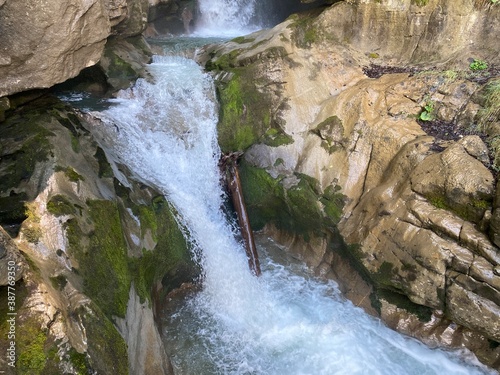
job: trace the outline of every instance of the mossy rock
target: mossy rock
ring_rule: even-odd
[[[294,14],[288,18],[293,21],[288,27],[292,30],[291,38],[297,47],[305,49],[310,48],[321,39],[321,32],[319,28],[314,24],[315,19],[321,12],[321,10],[317,9],[315,10],[298,14]]]
[[[58,194],[50,198],[50,199],[47,203],[47,210],[55,216],[72,215],[76,214],[76,209],[74,205],[63,195]]]
[[[455,201],[451,200],[447,196],[434,193],[425,195],[426,199],[434,206],[437,208],[447,210],[455,214],[465,220],[475,223],[479,223],[482,219],[486,210],[492,206],[492,202],[484,199],[472,199],[466,204],[460,204]]]
[[[83,307],[77,312],[80,317],[86,333],[88,347],[87,351],[89,355],[88,362],[90,366],[96,373],[120,375],[124,375],[128,374],[128,356],[126,343],[111,321],[95,304],[91,303],[88,307]],[[86,361],[82,363],[83,358],[73,356],[73,360],[77,360],[76,365],[83,369],[86,365]]]
[[[317,135],[322,139],[321,146],[330,154],[342,148],[344,140],[344,129],[342,121],[336,116],[331,116],[316,126],[311,132]]]
[[[104,151],[101,147],[97,147],[96,153],[94,155],[98,163],[98,176],[101,178],[112,178],[114,175],[113,169],[107,159]]]
[[[281,230],[302,235],[307,240],[311,235],[318,236],[324,236],[326,231],[331,231],[331,225],[339,220],[345,198],[336,190],[332,192],[328,190],[321,194],[318,181],[313,178],[303,174],[296,174],[298,183],[288,189],[284,189],[280,179],[274,179],[266,170],[252,166],[243,160],[240,167],[240,174],[244,196],[252,226],[256,230],[262,229],[267,223],[271,223]]]
[[[216,81],[220,108],[218,128],[218,135],[219,143],[223,152],[242,151],[258,142],[274,147],[293,143],[292,137],[283,131],[283,120],[278,113],[287,106],[286,102],[281,103],[277,108],[273,108],[273,101],[270,93],[265,89],[259,89],[259,84],[264,85],[265,81],[262,76],[261,68],[259,64],[260,59],[270,59],[287,58],[284,48],[272,47],[252,57],[241,60],[237,60],[243,50],[237,49],[218,57],[214,56],[206,65],[205,69],[231,73],[225,79]]]
[[[425,323],[430,321],[434,310],[426,306],[420,305],[413,302],[405,295],[387,290],[381,290],[377,290],[373,293],[371,297],[372,305],[377,311],[380,315],[380,300],[382,299],[393,305],[397,306],[398,308],[402,309],[411,314],[415,315],[420,321]]]
[[[86,213],[94,229],[89,233],[84,233],[76,218],[71,219],[66,222],[66,230],[70,251],[79,263],[79,272],[82,276],[84,281],[84,293],[97,303],[108,317],[115,316],[124,317],[128,301],[131,278],[128,267],[127,249],[116,202],[104,200],[87,201]],[[85,237],[89,241],[84,241]]]
[[[141,223],[141,232],[150,229],[158,244],[153,251],[144,250],[141,257],[130,260],[129,265],[134,284],[141,301],[150,300],[153,287],[157,282],[162,281],[165,294],[179,286],[184,282],[191,281],[199,274],[199,270],[192,260],[190,248],[174,217],[173,209],[163,196],[157,196],[152,201],[151,205],[147,206],[142,205],[135,208]]]
[[[43,109],[41,109],[33,103],[33,106],[27,107],[10,116],[4,121],[0,123],[0,137],[1,167],[4,175],[0,181],[0,193],[6,194],[14,188],[19,186],[24,181],[28,181],[31,177],[35,170],[37,163],[48,160],[52,155],[52,146],[49,138],[56,135],[45,128],[42,124],[50,123],[53,117]]]
[[[220,108],[220,116],[218,126],[219,143],[223,152],[228,152],[240,150],[244,150],[259,140],[271,126],[271,115],[268,101],[263,93],[258,92],[252,80],[248,75],[249,68],[240,68],[230,81],[224,86],[219,86],[218,92],[221,105]]]

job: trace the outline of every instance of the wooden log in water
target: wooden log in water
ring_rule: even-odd
[[[223,156],[221,166],[223,170],[235,210],[237,215],[241,233],[245,243],[245,249],[251,271],[257,276],[261,275],[260,263],[252,231],[243,197],[242,188],[239,176],[237,164],[237,159],[241,154],[235,153]]]

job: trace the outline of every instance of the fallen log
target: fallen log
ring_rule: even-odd
[[[260,265],[257,251],[254,240],[253,233],[249,220],[242,192],[242,188],[239,176],[237,164],[237,160],[241,155],[241,153],[233,153],[221,156],[221,169],[222,173],[225,178],[237,216],[241,234],[245,244],[245,249],[248,260],[250,270],[257,276],[261,275]]]

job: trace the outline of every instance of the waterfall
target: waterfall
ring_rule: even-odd
[[[258,29],[258,25],[254,24],[254,20],[256,0],[199,0],[199,16],[195,30],[195,34],[206,36],[227,36],[231,37],[250,33]]]
[[[489,374],[470,354],[459,355],[441,350],[432,350],[418,342],[394,332],[343,298],[335,283],[317,280],[301,265],[285,259],[283,250],[268,242],[260,245],[262,272],[261,278],[254,277],[249,270],[244,250],[222,210],[224,194],[219,184],[220,178],[218,166],[220,152],[217,142],[217,104],[212,80],[194,61],[185,58],[172,56],[156,56],[149,68],[153,82],[140,79],[131,89],[120,92],[119,97],[113,100],[111,108],[94,114],[102,119],[102,124],[93,130],[114,159],[128,166],[137,178],[161,191],[176,208],[181,222],[186,227],[204,273],[202,290],[166,318],[165,342],[177,374],[261,374],[265,375],[298,374],[398,374]]]

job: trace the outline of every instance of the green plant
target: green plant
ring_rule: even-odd
[[[419,118],[420,120],[425,121],[430,121],[434,119],[434,113],[433,115],[434,109],[434,102],[432,101],[428,101],[424,107],[424,110],[420,113]]]
[[[469,67],[473,72],[482,71],[488,69],[488,65],[484,60],[474,59],[474,60],[469,66]]]
[[[493,123],[500,118],[500,79],[496,79],[491,81],[486,85],[484,90],[485,96],[485,103],[484,107],[478,113],[478,124],[481,131],[486,131],[489,123]]]

